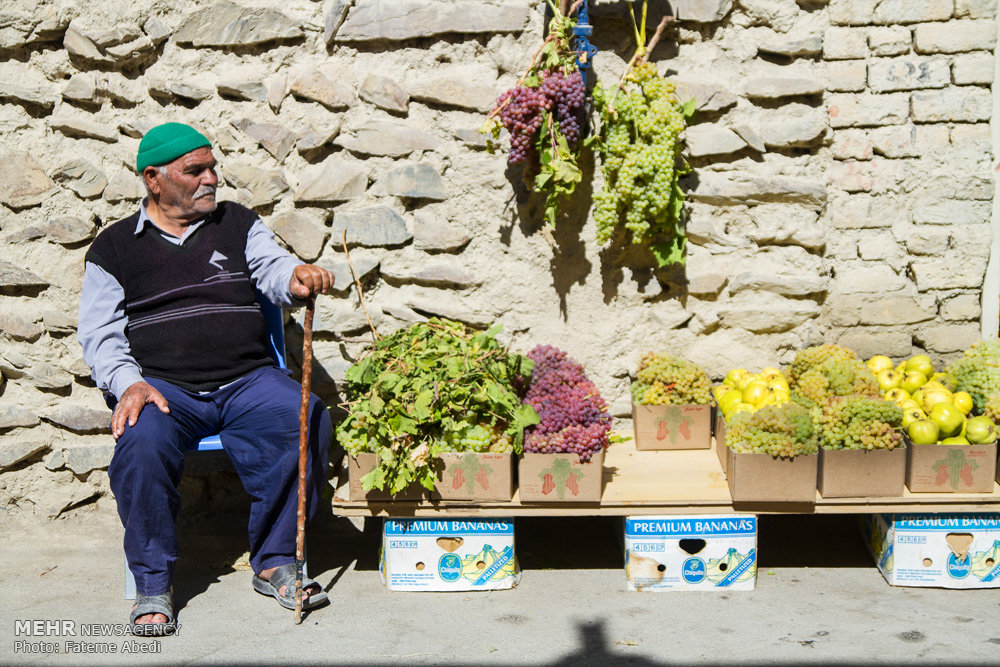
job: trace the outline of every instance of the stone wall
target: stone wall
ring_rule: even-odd
[[[336,383],[365,344],[367,327],[340,244],[345,233],[376,325],[383,333],[434,314],[481,326],[498,320],[516,349],[552,342],[583,362],[620,417],[626,415],[628,375],[642,352],[656,348],[686,355],[718,377],[734,365],[753,369],[788,361],[797,349],[829,340],[896,358],[924,350],[940,361],[952,358],[980,335],[981,297],[992,232],[991,120],[997,0],[675,0],[679,18],[652,58],[698,101],[699,112],[687,135],[694,173],[688,178],[690,243],[686,271],[657,271],[649,254],[631,247],[598,248],[587,210],[600,174],[589,159],[580,198],[553,234],[542,227],[538,198],[526,193],[500,155],[489,155],[477,130],[494,99],[517,79],[542,38],[544,3],[537,0],[261,0],[133,3],[122,0],[9,0],[0,11],[0,159],[0,506],[52,515],[107,493],[105,469],[112,449],[107,409],[90,379],[74,334],[84,252],[99,228],[134,211],[143,190],[132,168],[139,139],[149,126],[172,119],[193,123],[213,139],[225,186],[219,194],[254,207],[292,253],[335,270],[338,297],[320,299],[316,329],[317,389],[334,403]],[[621,0],[592,0],[597,77],[607,82],[618,76],[634,47]],[[299,355],[300,330],[293,319],[287,328],[291,354]]]

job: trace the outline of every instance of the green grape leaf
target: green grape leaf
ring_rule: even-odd
[[[657,262],[658,268],[674,265],[681,265],[685,264],[685,254],[684,250],[685,244],[683,238],[674,238],[670,243],[651,244],[650,248]]]
[[[688,101],[684,102],[681,108],[682,113],[687,120],[693,117],[697,109],[697,103],[696,99],[692,97]]]

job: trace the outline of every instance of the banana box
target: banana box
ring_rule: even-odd
[[[453,519],[447,520],[425,519],[385,519],[380,558],[380,571],[387,588],[394,591],[434,591],[439,592],[511,589],[516,586],[521,576],[514,549],[514,523],[512,519]]]
[[[1000,513],[981,513],[977,514],[876,514],[864,518],[861,525],[865,541],[886,581],[893,586],[931,587],[958,589],[987,588],[1000,588]]]
[[[627,517],[625,521],[625,566],[628,590],[637,591],[700,590],[754,590],[756,577],[757,517],[750,514],[696,515]]]

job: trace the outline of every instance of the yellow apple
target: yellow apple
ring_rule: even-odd
[[[972,396],[966,392],[962,391],[952,394],[952,402],[964,415],[968,415],[972,410],[974,403]]]
[[[873,373],[877,373],[881,371],[892,369],[893,365],[892,361],[888,356],[882,355],[875,355],[865,362],[867,366],[871,369]]]
[[[885,400],[896,402],[898,404],[905,400],[910,400],[910,394],[905,390],[898,387],[885,392],[884,396]]]
[[[742,398],[744,402],[754,405],[760,405],[761,401],[768,395],[769,390],[766,384],[761,380],[755,379],[748,383],[742,391]]]

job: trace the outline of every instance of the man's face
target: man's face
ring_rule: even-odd
[[[194,220],[214,211],[216,207],[215,193],[218,182],[218,178],[215,172],[216,162],[209,147],[202,147],[189,152],[166,165],[166,174],[162,174],[154,167],[147,168],[145,175],[160,208],[178,218]]]

